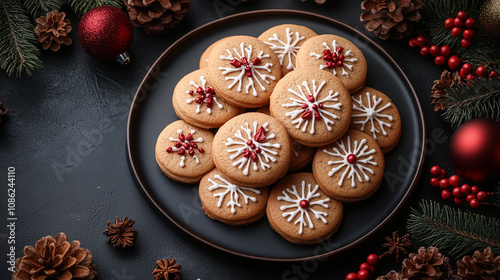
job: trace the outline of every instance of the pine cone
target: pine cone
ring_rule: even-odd
[[[15,271],[12,276],[13,280],[50,279],[56,279],[67,280],[74,279],[91,280],[96,278],[97,274],[96,266],[92,263],[93,257],[90,251],[80,247],[80,241],[67,242],[67,237],[64,233],[60,233],[54,238],[51,236],[47,236],[37,241],[35,247],[27,246],[24,249],[24,256],[15,260]]]
[[[316,4],[321,5],[325,4],[327,0],[315,0]],[[302,2],[306,2],[308,0],[301,0]],[[334,0],[330,0],[332,1]]]
[[[386,275],[384,276],[380,276],[375,280],[405,280],[401,274],[393,270]]]
[[[155,279],[156,280],[180,280],[181,278],[179,273],[181,268],[180,264],[176,263],[175,258],[171,260],[167,259],[157,260],[155,269],[152,274],[154,275]]]
[[[434,247],[424,248],[426,247],[420,247],[417,254],[411,253],[408,258],[403,261],[403,268],[401,272],[402,276],[411,280],[419,280],[448,279],[451,274],[451,268],[449,264],[449,259],[438,252],[438,249]]]
[[[61,44],[69,45],[73,42],[69,36],[69,33],[72,29],[69,19],[65,19],[65,12],[58,13],[57,11],[51,11],[46,14],[46,16],[42,16],[36,19],[37,25],[34,30],[39,42],[42,43],[42,48],[45,50],[49,49],[53,51],[59,51]]]
[[[445,110],[446,108],[446,97],[449,95],[444,91],[454,86],[462,81],[462,79],[458,71],[451,72],[447,70],[444,70],[441,75],[440,79],[434,81],[434,84],[431,90],[431,96],[432,100],[431,104],[435,104],[434,111]]]
[[[1,101],[0,102],[0,123],[2,120],[2,116],[4,116],[7,112],[8,111],[7,108],[6,109]]]
[[[128,13],[133,25],[140,28],[142,26],[146,33],[150,35],[158,35],[176,27],[183,18],[185,13],[189,10],[191,4],[189,0],[124,0]]]
[[[360,19],[364,23],[367,30],[373,33],[381,39],[385,40],[389,38],[398,40],[411,34],[413,30],[413,24],[421,20],[420,10],[423,6],[421,0],[366,0],[361,3],[361,9],[363,9],[367,11],[361,14]]]
[[[500,256],[495,256],[490,247],[486,247],[483,252],[475,251],[472,257],[470,256],[465,256],[460,260],[457,261],[457,275],[461,277],[464,280],[491,280],[500,279]]]
[[[123,218],[123,221],[120,222],[120,220],[117,216],[116,219],[115,224],[109,221],[107,223],[109,228],[102,233],[109,236],[107,243],[112,243],[113,247],[120,246],[123,248],[133,246],[136,237],[138,232],[133,229],[133,224],[134,226],[135,221],[126,217]]]

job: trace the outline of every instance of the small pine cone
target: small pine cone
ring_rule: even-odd
[[[457,261],[457,275],[461,277],[464,280],[495,280],[500,279],[500,256],[497,256],[492,252],[490,247],[486,247],[483,252],[475,251],[472,257],[470,256],[465,256],[460,260]]]
[[[451,72],[447,70],[444,70],[441,75],[440,79],[434,81],[434,84],[431,90],[431,96],[432,100],[431,104],[435,104],[434,111],[445,110],[446,108],[446,97],[449,95],[444,91],[454,86],[462,81],[462,79],[458,71]]]
[[[7,108],[6,109],[1,101],[0,102],[0,123],[2,120],[2,116],[4,116],[7,112],[8,111]]]
[[[133,25],[137,27],[142,27],[148,35],[159,35],[177,26],[183,18],[185,13],[189,10],[191,4],[191,0],[124,0],[130,18]]]
[[[361,3],[361,8],[367,11],[361,14],[360,19],[364,24],[366,29],[374,34],[381,39],[385,40],[389,38],[397,40],[409,35],[413,32],[413,24],[421,20],[420,10],[423,6],[421,0],[366,0]]]
[[[181,278],[179,273],[181,268],[181,265],[177,263],[176,262],[175,258],[171,260],[167,259],[158,260],[156,263],[156,266],[152,274],[154,275],[155,279],[156,280],[180,280]]]
[[[439,253],[437,248],[433,247],[426,248],[424,247],[420,247],[417,254],[411,253],[407,259],[403,260],[403,268],[401,272],[402,276],[411,280],[419,280],[448,279],[451,274],[451,269],[448,258]]]
[[[321,5],[325,4],[327,1],[328,0],[315,0],[316,4]],[[308,0],[301,0],[302,2],[306,2]],[[330,0],[332,1],[334,0]]]
[[[388,273],[388,274],[383,276],[379,276],[376,280],[405,280],[401,274],[393,270]]]
[[[72,29],[69,19],[65,19],[65,12],[58,13],[57,11],[51,11],[46,14],[46,16],[42,16],[36,19],[37,25],[34,30],[38,38],[38,41],[42,44],[42,48],[45,50],[49,49],[53,51],[58,51],[61,45],[69,45],[73,42],[69,36],[69,33]]]
[[[109,221],[107,223],[109,228],[102,233],[109,236],[107,243],[112,243],[114,247],[120,247],[124,248],[133,246],[136,237],[138,233],[133,227],[135,221],[126,217],[124,217],[122,222],[117,216],[114,224]]]
[[[35,247],[27,246],[24,249],[24,256],[15,260],[15,271],[12,276],[13,280],[51,279],[69,280],[73,279],[92,280],[96,278],[97,274],[96,266],[92,264],[93,256],[89,250],[80,247],[80,241],[67,242],[67,237],[64,233],[60,233],[54,238],[51,236],[47,236],[37,241]]]

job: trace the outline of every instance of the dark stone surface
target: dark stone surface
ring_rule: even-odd
[[[31,77],[13,78],[0,71],[0,99],[10,111],[0,124],[0,210],[2,222],[7,224],[7,170],[10,165],[16,169],[16,202],[15,255],[20,258],[24,245],[33,245],[40,237],[65,232],[71,240],[78,240],[93,253],[95,263],[99,269],[99,279],[115,280],[152,279],[151,273],[157,259],[175,257],[182,266],[182,279],[343,279],[348,272],[356,271],[369,253],[382,253],[383,236],[388,235],[395,229],[404,230],[410,207],[418,208],[418,202],[423,198],[440,199],[438,193],[430,190],[428,169],[433,165],[439,165],[452,172],[448,157],[448,142],[453,130],[433,109],[429,96],[433,80],[438,79],[442,69],[434,65],[432,59],[421,57],[417,50],[407,48],[407,42],[374,40],[387,50],[399,64],[415,87],[424,110],[428,129],[428,151],[421,182],[408,203],[392,221],[357,250],[339,260],[325,260],[296,263],[269,263],[241,258],[219,251],[191,238],[155,212],[136,187],[128,166],[126,154],[126,122],[131,101],[142,79],[159,55],[172,43],[190,30],[224,16],[250,10],[280,8],[304,10],[328,16],[346,23],[369,35],[359,20],[361,1],[334,1],[318,7],[312,0],[304,3],[298,0],[278,1],[193,1],[192,7],[179,27],[169,34],[157,37],[148,36],[140,29],[135,28],[134,40],[130,52],[132,63],[125,67],[118,64],[95,61],[84,53],[79,46],[76,34],[79,18],[68,11],[73,27],[71,35],[74,44],[57,53],[42,52],[43,68]],[[139,235],[135,246],[129,250],[114,248],[106,243],[106,238],[102,233],[106,228],[106,221],[113,220],[115,216],[127,216],[135,220]],[[0,230],[0,279],[10,279],[6,256],[9,252],[9,231],[4,225]],[[378,276],[401,266],[391,258],[382,261],[377,271]]]

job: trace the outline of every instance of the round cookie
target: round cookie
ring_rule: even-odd
[[[210,54],[208,62],[209,78],[216,91],[226,102],[238,107],[251,108],[256,108],[267,104],[274,87],[281,76],[281,68],[277,55],[263,42],[256,38],[248,36],[233,36],[222,39],[215,45]]]
[[[311,147],[319,147],[332,143],[343,135],[349,127],[351,116],[352,108],[350,95],[340,80],[328,72],[313,68],[301,68],[290,73],[279,81],[272,94],[270,100],[270,109],[271,115],[280,121],[285,127],[293,140],[303,145]]]
[[[277,182],[273,188],[269,197],[266,211],[269,222],[272,228],[284,238],[291,242],[301,244],[314,244],[325,240],[336,232],[341,223],[343,215],[343,204],[327,196],[319,187],[311,173],[297,173],[285,177]]]
[[[370,87],[364,87],[352,95],[352,99],[353,111],[351,117],[351,124],[349,128],[359,130],[373,137],[384,153],[391,151],[397,144],[401,136],[401,120],[399,112],[396,106],[392,103],[390,98],[381,92]]]
[[[201,69],[209,67],[208,66],[208,59],[212,50],[214,47],[220,40],[218,40],[210,45],[203,53],[200,58],[199,64],[199,68]]]
[[[312,37],[317,36],[315,32],[304,26],[289,24],[283,24],[271,28],[262,33],[258,38],[268,45],[278,56],[281,67],[281,75],[282,77],[296,68],[295,64],[297,52],[305,41]]]
[[[219,127],[233,117],[243,112],[244,108],[239,108],[228,104],[222,99],[217,94],[213,89],[208,78],[208,71],[204,68],[190,73],[185,76],[177,83],[172,96],[172,103],[177,116],[189,123],[196,126],[207,129]]]
[[[313,160],[313,173],[315,178],[323,191],[333,198],[343,202],[353,202],[365,199],[372,195],[379,187],[383,179],[385,164],[384,155],[374,139],[362,132],[355,130],[349,130],[346,134],[334,143],[318,149]]]
[[[289,167],[288,173],[291,173],[299,170],[306,166],[307,164],[311,162],[313,158],[316,151],[316,149],[302,145],[292,140],[292,154],[291,161]]]
[[[193,183],[197,182],[208,172],[215,166],[212,157],[212,143],[214,136],[211,131],[193,126],[182,120],[178,120],[167,126],[160,134],[157,140],[155,151],[156,160],[163,173],[173,180],[184,183]]]
[[[367,66],[366,60],[363,54],[358,47],[348,40],[339,36],[326,34],[313,37],[305,42],[297,54],[297,68],[312,67],[324,70],[333,74],[339,78],[346,87],[348,91],[352,93],[362,88],[366,80]]]
[[[247,225],[260,219],[265,213],[269,191],[269,187],[255,188],[249,188],[236,185],[231,183],[224,178],[224,175],[215,168],[201,179],[199,187],[199,195],[202,204],[202,208],[207,216],[211,218],[233,226]]]
[[[233,118],[219,128],[214,138],[213,145],[213,158],[218,170],[224,174],[231,183],[242,186],[249,187],[262,187],[270,185],[285,175],[288,169],[291,157],[291,140],[282,124],[277,120],[270,116],[260,113],[244,113]]]

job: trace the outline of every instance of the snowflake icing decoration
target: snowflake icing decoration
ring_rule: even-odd
[[[242,147],[226,150],[230,153],[236,152],[230,156],[231,161],[239,156],[244,155],[238,160],[231,165],[236,166],[240,169],[244,168],[243,171],[244,176],[249,174],[249,167],[252,162],[253,164],[253,170],[258,172],[259,168],[257,164],[258,161],[263,171],[271,167],[268,163],[277,161],[277,159],[271,155],[276,155],[279,153],[270,149],[271,148],[280,148],[280,144],[266,143],[266,141],[276,138],[275,134],[266,135],[268,124],[267,122],[257,130],[257,122],[253,122],[253,130],[249,127],[248,123],[241,127],[245,134],[245,137],[239,129],[235,132],[234,136],[236,140],[228,137],[225,146],[230,146],[237,145]]]
[[[268,39],[269,42],[263,42],[268,45],[269,45],[272,50],[277,54],[281,65],[283,65],[285,56],[289,57],[288,58],[288,64],[286,69],[291,70],[296,68],[292,61],[292,54],[295,58],[297,53],[300,48],[297,44],[302,40],[306,39],[304,36],[300,36],[299,32],[295,32],[295,41],[292,42],[294,32],[290,31],[290,28],[286,28],[286,32],[287,42],[285,42],[279,39],[278,35],[274,32],[273,36]]]
[[[243,187],[235,185],[229,182],[221,176],[217,174],[213,177],[223,183],[217,183],[209,177],[208,181],[213,184],[208,188],[209,191],[213,191],[220,188],[226,189],[222,192],[216,193],[212,196],[219,197],[217,207],[220,208],[225,197],[229,194],[230,200],[226,206],[231,208],[231,213],[234,214],[236,213],[235,206],[242,208],[241,203],[238,202],[241,194],[242,198],[243,196],[244,203],[248,205],[249,201],[256,202],[257,198],[244,193],[243,190],[255,193],[256,194],[260,194],[261,192],[254,188]]]
[[[316,57],[318,59],[323,59],[325,62],[325,64],[322,64],[318,67],[322,70],[326,68],[328,69],[332,69],[332,74],[337,75],[335,68],[339,66],[342,70],[342,75],[349,77],[349,73],[344,69],[346,68],[351,72],[354,66],[345,62],[356,62],[358,59],[354,58],[351,50],[347,50],[343,55],[342,53],[344,48],[336,43],[336,40],[333,40],[332,45],[332,50],[329,46],[325,41],[322,45],[326,48],[325,49],[322,54],[320,54],[313,52],[310,53],[310,56]]]
[[[287,188],[286,190],[282,191],[283,196],[278,196],[278,201],[285,201],[291,203],[286,205],[281,206],[280,209],[284,211],[292,208],[292,211],[284,212],[281,216],[285,218],[288,217],[286,221],[291,222],[300,212],[300,216],[295,220],[294,224],[298,224],[300,225],[298,233],[303,234],[303,227],[306,226],[313,230],[314,225],[310,215],[310,211],[316,219],[321,220],[324,224],[328,224],[325,218],[328,213],[313,209],[311,206],[315,205],[319,205],[325,208],[329,208],[329,204],[325,203],[330,201],[330,198],[313,201],[311,200],[318,197],[321,195],[318,191],[320,186],[316,185],[311,191],[312,184],[307,184],[307,193],[305,189],[306,183],[303,179],[301,186],[302,190],[301,194],[299,194],[295,185],[292,185],[292,189]]]
[[[264,65],[260,65],[263,58],[270,58],[269,54],[264,55],[262,50],[257,56],[250,60],[252,53],[252,44],[245,48],[245,43],[240,43],[240,52],[235,48],[233,48],[236,58],[228,48],[227,51],[227,55],[221,55],[219,59],[232,61],[229,63],[234,67],[220,67],[217,69],[221,70],[223,75],[226,75],[235,72],[240,72],[235,76],[231,76],[225,77],[225,80],[230,80],[234,81],[227,87],[230,89],[238,82],[238,92],[241,92],[242,85],[244,76],[246,76],[248,80],[245,90],[248,94],[251,87],[253,96],[257,96],[257,92],[255,88],[255,84],[256,82],[262,91],[267,91],[262,82],[269,84],[271,80],[275,80],[275,77],[261,72],[267,71],[269,74],[271,71],[272,63],[267,63]]]
[[[178,138],[169,137],[169,141],[174,142],[174,147],[168,147],[166,150],[167,153],[177,152],[177,154],[181,155],[181,160],[179,164],[181,167],[185,167],[185,155],[186,153],[192,157],[198,164],[199,160],[195,153],[196,148],[200,153],[204,153],[204,149],[202,147],[198,147],[197,143],[201,143],[204,141],[201,137],[197,139],[193,139],[193,135],[196,131],[191,129],[191,132],[184,136],[182,129],[178,129],[177,131],[178,135],[179,133]]]
[[[377,110],[377,106],[382,102],[382,98],[377,99],[377,97],[373,94],[373,107],[370,99],[371,95],[370,92],[366,92],[368,106],[364,106],[362,96],[359,96],[359,101],[352,96],[352,100],[356,103],[353,103],[353,110],[362,112],[359,114],[353,114],[352,117],[366,117],[366,119],[362,121],[354,121],[354,124],[362,124],[361,130],[364,131],[366,123],[367,124],[369,120],[371,123],[371,131],[375,140],[377,140],[377,135],[381,132],[375,127],[374,120],[378,123],[382,131],[383,135],[388,135],[383,126],[391,127],[391,124],[383,121],[379,118],[386,118],[390,121],[393,121],[393,117],[389,115],[385,114],[381,114],[380,112],[392,106],[392,103],[388,103]]]
[[[353,144],[354,146],[352,150],[350,136],[347,136],[347,147],[346,147],[342,138],[336,141],[335,143],[338,147],[334,147],[332,153],[324,148],[323,152],[332,156],[343,158],[340,160],[332,161],[328,161],[328,165],[339,165],[333,168],[327,175],[331,177],[337,172],[345,166],[345,169],[337,186],[342,186],[344,180],[347,174],[347,179],[352,178],[351,187],[355,187],[355,178],[357,178],[359,182],[368,181],[371,179],[367,174],[367,172],[373,175],[374,171],[365,165],[371,164],[375,166],[378,164],[373,161],[373,155],[371,155],[376,153],[375,149],[367,151],[370,147],[366,144],[367,140],[363,139],[358,143],[357,139]]]
[[[194,90],[188,90],[185,92],[194,97],[194,94],[197,94],[198,96],[191,98],[187,99],[185,103],[191,104],[193,101],[198,104],[196,108],[196,113],[200,113],[200,108],[203,103],[206,104],[207,109],[206,110],[207,114],[211,114],[212,110],[211,109],[214,101],[216,103],[218,108],[221,109],[223,108],[223,105],[218,102],[215,93],[211,87],[206,87],[207,82],[204,76],[200,76],[201,86],[197,85],[193,80],[188,83],[196,89]]]
[[[292,103],[282,104],[283,107],[298,107],[298,109],[285,113],[285,116],[292,118],[292,124],[296,124],[298,130],[303,123],[301,131],[305,133],[310,119],[311,121],[310,135],[315,133],[315,124],[316,120],[323,120],[328,131],[332,131],[333,119],[340,119],[340,117],[332,113],[325,110],[325,108],[332,108],[340,111],[342,104],[338,103],[331,105],[323,104],[326,102],[338,102],[338,92],[329,91],[328,96],[320,100],[317,100],[317,96],[327,81],[322,81],[318,88],[316,85],[316,81],[312,79],[312,91],[307,81],[303,81],[302,86],[297,84],[298,92],[292,88],[287,90],[298,98],[290,97]],[[306,94],[302,88],[303,86],[306,90]]]

